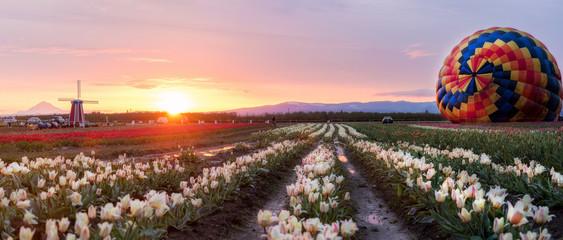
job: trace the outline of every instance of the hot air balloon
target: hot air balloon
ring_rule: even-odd
[[[437,97],[436,101],[441,114],[448,120],[455,123],[468,122],[547,121],[557,121],[562,108],[563,91],[560,72],[555,59],[542,43],[529,34],[512,28],[504,28],[495,27],[478,31],[461,41],[446,58],[440,71],[436,89]]]

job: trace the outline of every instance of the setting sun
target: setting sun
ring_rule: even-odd
[[[190,102],[187,96],[187,95],[177,92],[168,92],[164,93],[160,96],[161,100],[158,107],[162,110],[163,110],[171,114],[176,114],[184,112],[186,112],[191,106]]]

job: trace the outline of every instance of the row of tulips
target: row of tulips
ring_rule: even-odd
[[[74,141],[80,142],[91,141],[97,139],[101,139],[105,140],[121,138],[131,138],[166,135],[182,134],[230,128],[253,126],[263,124],[254,124],[239,123],[235,124],[215,124],[197,125],[193,124],[185,125],[174,125],[160,126],[140,127],[116,128],[109,130],[103,128],[97,129],[86,129],[82,130],[72,129],[72,131],[65,130],[48,133],[24,133],[16,132],[12,134],[4,134],[0,135],[0,143],[11,143],[21,141],[26,141],[31,142],[35,141],[48,142],[48,143],[71,139]]]
[[[322,135],[326,132],[329,127],[328,128],[328,124],[323,124],[321,128],[314,132],[308,135],[311,136],[309,137],[315,138]]]
[[[54,159],[41,158],[31,161],[24,157],[20,163],[0,164],[1,171],[4,176],[0,181],[0,228],[3,238],[31,239],[34,235],[49,239],[67,238],[94,239],[123,239],[156,238],[164,236],[168,226],[180,228],[213,212],[240,187],[253,181],[258,174],[263,174],[280,166],[280,162],[296,157],[306,143],[301,141],[285,141],[273,144],[266,149],[253,154],[239,157],[234,162],[224,163],[222,167],[205,168],[201,175],[196,178],[186,165],[176,159],[167,158],[144,163],[124,158],[114,162],[104,162],[82,154],[71,160],[58,157]]]
[[[352,237],[358,229],[356,224],[350,219],[350,194],[341,188],[345,176],[336,176],[335,171],[336,159],[334,151],[325,145],[320,145],[302,160],[302,164],[295,166],[297,177],[296,182],[286,187],[291,211],[283,210],[276,217],[268,210],[258,212],[258,223],[264,228],[265,236],[270,239],[339,239]],[[273,226],[269,226],[276,222]]]
[[[334,134],[335,130],[335,128],[334,124],[329,124],[329,130],[325,133],[324,138],[327,139],[331,139]]]
[[[366,161],[382,171],[381,177],[387,177],[388,181],[398,183],[401,194],[407,195],[430,210],[431,216],[443,228],[448,232],[459,238],[474,239],[511,239],[519,237],[523,239],[549,239],[550,235],[545,225],[554,216],[549,214],[549,207],[532,205],[533,200],[529,195],[525,195],[514,203],[506,199],[516,199],[516,195],[509,195],[506,190],[498,186],[485,189],[484,185],[475,174],[471,175],[465,170],[454,171],[449,167],[439,167],[423,158],[414,157],[410,154],[379,143],[364,141],[348,140],[351,148],[359,159]],[[407,189],[402,190],[403,186]]]
[[[266,131],[260,131],[252,134],[251,140],[254,141],[266,142],[286,140],[287,139],[306,139],[310,137],[309,134],[313,133],[320,129],[321,124],[314,124],[308,123],[310,124],[298,124],[287,126],[282,128],[278,128]]]
[[[549,169],[554,167],[556,171],[563,172],[563,146],[561,138],[563,135],[563,129],[558,129],[546,131],[523,130],[519,131],[498,131],[494,130],[472,131],[463,131],[459,130],[451,131],[437,130],[417,128],[406,125],[392,125],[372,124],[354,123],[350,125],[368,136],[371,140],[393,144],[399,141],[408,142],[412,144],[423,143],[435,148],[446,149],[458,148],[471,149],[478,154],[484,153],[490,156],[490,160],[494,163],[508,165],[514,163],[514,159],[518,158],[524,163],[528,163],[533,160],[540,161],[542,165]]]
[[[346,128],[350,136],[357,138],[367,138],[366,134],[360,133],[354,128],[347,125],[338,124],[339,128],[341,127]],[[346,131],[345,133],[344,131],[342,135],[338,134],[342,137],[347,137]]]
[[[482,179],[488,184],[495,184],[507,189],[510,193],[523,193],[528,194],[537,199],[541,199],[542,203],[551,206],[556,206],[563,207],[563,175],[555,170],[552,166],[549,172],[540,162],[532,161],[527,164],[522,162],[518,158],[514,159],[514,164],[506,165],[493,163],[487,154],[478,155],[469,150],[459,148],[455,148],[451,150],[434,148],[427,145],[422,147],[404,142],[400,142],[396,146],[417,155],[426,157],[430,161],[449,171],[465,170],[476,175]]]

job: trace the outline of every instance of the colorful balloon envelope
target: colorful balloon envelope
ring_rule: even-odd
[[[529,34],[512,28],[501,28],[495,27],[476,32],[459,43],[446,58],[440,72],[436,88],[437,96],[437,104],[442,115],[451,122],[496,122],[519,121],[556,121],[561,113],[563,93],[561,78],[561,74],[555,59],[542,43]]]

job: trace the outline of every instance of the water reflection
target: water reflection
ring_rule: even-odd
[[[367,222],[369,222],[369,223],[374,225],[378,225],[383,223],[383,219],[379,216],[376,214],[372,214],[367,217]]]
[[[209,149],[203,151],[199,151],[196,153],[205,157],[210,157],[214,156],[220,152],[222,151],[229,150],[234,148],[234,145],[227,145],[229,146],[225,146],[217,148]]]
[[[339,161],[343,162],[347,162],[348,160],[346,156],[345,157],[343,149],[340,146],[336,146],[337,150],[338,158]]]

